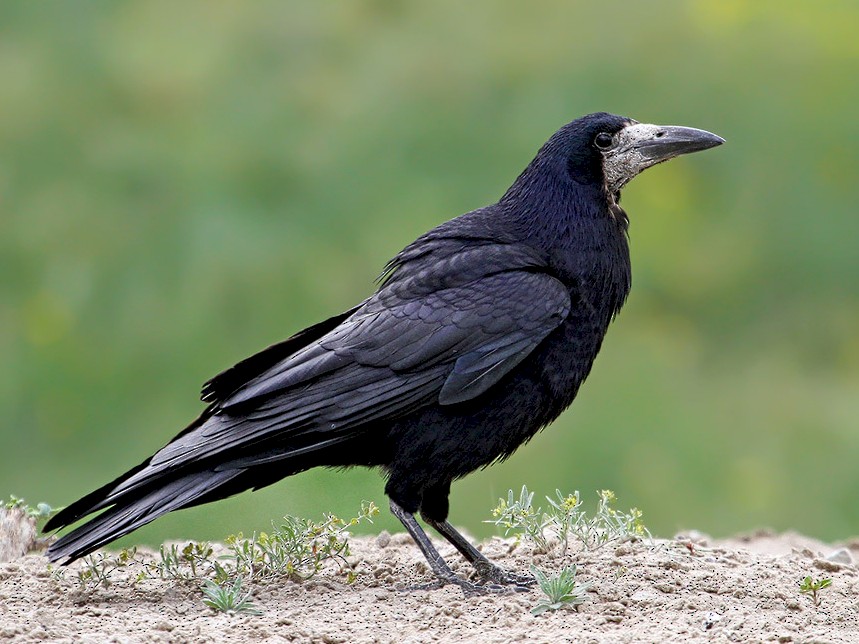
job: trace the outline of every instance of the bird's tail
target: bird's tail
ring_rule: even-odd
[[[52,561],[63,560],[62,564],[67,564],[132,531],[171,511],[231,495],[224,488],[229,488],[228,483],[244,473],[245,469],[224,469],[191,472],[179,475],[169,480],[121,495],[114,503],[98,516],[55,541],[48,549],[47,556]],[[141,468],[136,468],[116,481],[92,493],[56,515],[45,527],[46,531],[71,525],[83,516],[105,507],[103,501],[111,488]]]

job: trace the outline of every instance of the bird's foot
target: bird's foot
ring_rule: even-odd
[[[475,570],[482,580],[490,585],[496,585],[506,587],[518,592],[527,592],[536,583],[536,579],[531,575],[522,575],[508,571],[491,563],[478,561],[474,563]]]
[[[531,589],[525,583],[531,583],[535,580],[511,575],[503,581],[495,582],[488,578],[481,576],[484,581],[490,583],[477,583],[463,579],[452,573],[448,575],[438,575],[434,581],[405,588],[404,591],[423,590],[436,590],[450,584],[458,586],[462,590],[464,597],[471,597],[490,594],[509,594],[515,592],[526,592]]]

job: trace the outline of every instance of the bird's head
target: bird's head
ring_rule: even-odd
[[[621,188],[644,169],[678,156],[721,145],[725,139],[706,131],[688,127],[645,124],[625,117],[604,113],[594,113],[576,120],[562,127],[545,145],[538,156],[548,155],[557,160],[566,162],[563,169],[574,182],[582,184],[603,184],[608,195],[617,195]]]

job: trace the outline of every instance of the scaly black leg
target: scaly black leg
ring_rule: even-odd
[[[534,584],[536,580],[532,576],[518,575],[505,570],[491,562],[480,552],[460,533],[448,521],[436,521],[422,514],[425,521],[435,529],[456,548],[475,569],[482,580],[496,584],[512,586],[512,590],[523,591],[528,591],[530,586]]]
[[[416,543],[425,557],[432,571],[436,577],[438,581],[418,588],[423,589],[438,588],[450,583],[459,586],[466,596],[507,590],[503,587],[491,587],[479,585],[460,578],[452,571],[432,544],[427,534],[420,526],[412,513],[406,511],[391,499],[390,508],[393,514],[399,519]],[[451,528],[461,541],[467,544],[464,538]],[[480,553],[476,554],[485,560]],[[486,563],[492,566],[487,559]]]

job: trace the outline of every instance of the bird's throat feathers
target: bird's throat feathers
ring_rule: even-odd
[[[620,195],[609,194],[601,183],[581,183],[547,172],[529,166],[500,201],[501,210],[515,230],[514,234],[546,252],[549,265],[564,281],[594,278],[601,273],[613,281],[618,280],[621,288],[629,283],[629,250],[627,236],[629,221],[625,212],[617,202]],[[534,163],[540,162],[539,156]]]

